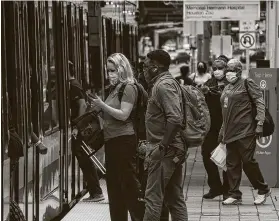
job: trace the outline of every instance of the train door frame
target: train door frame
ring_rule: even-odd
[[[8,112],[8,108],[7,85],[7,77],[6,54],[6,31],[5,22],[3,22],[1,26],[2,35],[1,42],[2,45],[1,50],[1,72],[2,70],[1,78],[2,84],[1,93],[1,128],[2,126],[1,133],[1,147],[2,145],[1,152],[1,165],[2,169],[1,180],[1,186],[2,186],[1,190],[2,200],[3,200],[1,206],[2,213],[1,214],[1,220],[6,220],[6,219],[9,215],[9,205],[8,207],[8,211],[6,211],[5,204],[10,204],[10,179],[9,181],[4,183],[4,176],[6,176],[3,171],[8,172],[6,173],[10,174],[10,168],[8,154],[8,148],[9,136],[8,134],[9,130],[8,121],[9,117]],[[5,19],[5,15],[4,4],[5,3],[1,2],[1,20],[4,21]],[[8,194],[5,199],[4,197],[4,189],[8,190]],[[5,164],[5,160],[8,160],[8,163]],[[5,184],[9,185],[5,188]]]

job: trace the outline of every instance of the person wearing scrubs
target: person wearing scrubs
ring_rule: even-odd
[[[227,176],[225,171],[223,171],[223,184],[220,178],[219,170],[216,164],[210,159],[212,151],[218,146],[218,137],[219,133],[222,123],[222,110],[220,102],[220,98],[223,90],[227,83],[225,76],[225,72],[227,64],[229,60],[225,55],[221,55],[214,61],[212,66],[213,74],[212,78],[207,81],[201,88],[205,96],[205,99],[208,106],[212,123],[209,131],[206,137],[202,146],[202,154],[204,166],[208,176],[208,180],[209,192],[203,195],[203,199],[213,199],[218,196],[223,194],[223,200],[228,199],[228,183]]]
[[[254,205],[260,205],[265,203],[266,199],[271,193],[269,186],[265,182],[257,161],[255,160],[254,155],[256,147],[256,139],[262,136],[264,119],[265,119],[265,105],[260,87],[250,78],[246,80],[241,77],[242,71],[242,65],[240,61],[236,59],[231,59],[227,65],[226,78],[229,83],[225,88],[221,96],[221,103],[223,119],[223,123],[220,131],[218,140],[226,145],[227,153],[226,163],[229,186],[229,197],[223,201],[223,205],[242,204],[242,194],[239,188],[241,180],[242,170],[243,169],[252,185],[254,189],[258,189],[258,194],[255,198]],[[252,113],[252,105],[249,96],[250,95],[256,108],[256,117]],[[246,90],[245,81],[247,82],[248,91]]]

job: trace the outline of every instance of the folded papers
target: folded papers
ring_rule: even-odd
[[[227,170],[226,165],[226,153],[227,155],[226,149],[226,145],[221,143],[212,151],[211,156],[211,158],[210,158],[217,166],[221,168],[225,171]]]

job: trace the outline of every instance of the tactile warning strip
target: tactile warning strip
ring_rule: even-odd
[[[103,191],[104,197],[105,195],[105,200],[98,202],[85,202],[81,200],[78,204],[74,206],[74,208],[61,220],[66,221],[75,221],[79,220],[86,221],[108,221],[110,220],[109,207],[108,202],[107,189],[105,180],[101,179],[103,180],[100,180],[100,184]],[[83,198],[87,198],[90,194],[86,194]],[[129,216],[129,221],[131,221],[130,217]]]

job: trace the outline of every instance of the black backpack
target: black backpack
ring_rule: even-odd
[[[266,137],[272,135],[274,133],[274,129],[275,127],[273,119],[268,109],[265,106],[265,118],[263,126],[263,137]],[[256,116],[257,112],[256,107],[250,94],[249,95],[247,80],[246,78],[244,83],[246,90],[248,94],[250,100],[252,104],[252,112],[254,119]]]
[[[146,134],[145,119],[145,115],[147,107],[147,93],[143,87],[140,83],[135,82],[134,84],[137,88],[138,94],[136,108],[132,110],[131,116],[134,126],[135,133],[137,137],[137,141],[144,140],[146,140]],[[128,83],[123,83],[119,89],[118,96],[120,102],[121,102],[125,88],[127,84]]]

